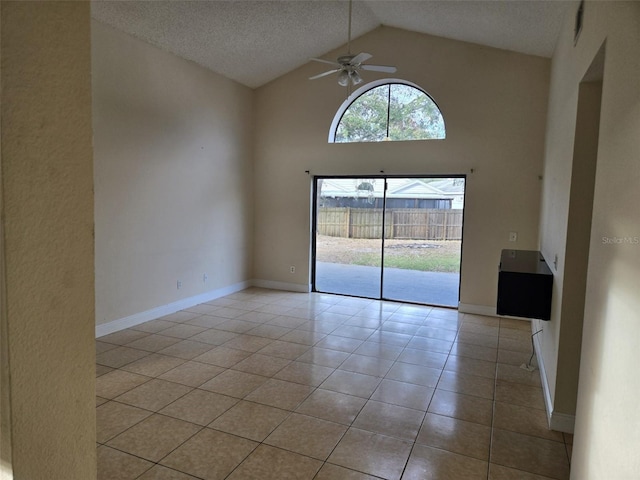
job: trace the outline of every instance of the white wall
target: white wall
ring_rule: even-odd
[[[3,237],[0,243],[5,268],[2,297],[2,428],[0,477],[33,480],[67,479],[84,480],[96,478],[93,206],[92,188],[90,15],[88,2],[1,2],[2,108],[2,169],[1,176]]]
[[[92,29],[94,157],[95,161],[96,271],[96,324],[118,320],[251,279],[253,203],[251,155],[253,92],[237,83],[93,20]],[[182,281],[182,289],[177,289],[177,280]]]
[[[640,335],[640,243],[640,188],[640,134],[640,2],[586,2],[584,26],[577,45],[573,44],[573,17],[567,18],[553,58],[545,159],[545,176],[541,217],[541,248],[546,254],[559,256],[553,315],[541,338],[543,356],[555,406],[569,409],[576,396],[556,385],[560,377],[575,373],[575,358],[564,358],[567,351],[575,352],[580,333],[576,325],[567,330],[560,312],[564,295],[562,279],[566,278],[567,226],[570,204],[570,192],[579,85],[601,46],[606,42],[599,136],[583,330],[581,347],[575,433],[571,478],[583,480],[607,478],[624,479],[636,478],[640,469],[640,434],[637,427],[640,423],[637,400],[640,395],[640,377],[637,371],[637,357]],[[628,239],[617,243],[613,238]]]
[[[499,256],[502,248],[537,249],[540,194],[545,123],[550,61],[546,59],[386,27],[382,27],[352,42],[352,51],[366,51],[374,55],[370,63],[393,64],[398,67],[397,77],[416,83],[427,91],[441,108],[446,124],[447,138],[442,140],[353,144],[327,144],[327,136],[334,114],[346,97],[346,89],[337,85],[334,76],[308,82],[308,77],[323,71],[323,65],[312,62],[258,89],[256,94],[255,188],[256,192],[254,274],[257,279],[289,283],[304,289],[309,285],[311,186],[311,175],[372,175],[383,171],[388,174],[467,174],[466,205],[460,303],[495,311]],[[518,231],[518,243],[508,243],[509,231]],[[364,72],[366,81],[380,78],[379,74]],[[295,275],[289,273],[289,265],[297,266]],[[332,59],[345,49],[327,55]]]

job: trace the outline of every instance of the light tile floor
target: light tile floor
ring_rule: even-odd
[[[569,478],[572,436],[548,430],[539,373],[518,368],[531,354],[529,322],[464,314],[452,310],[319,294],[290,293],[253,288],[97,339],[97,430],[98,476],[99,480],[348,479],[536,480]]]

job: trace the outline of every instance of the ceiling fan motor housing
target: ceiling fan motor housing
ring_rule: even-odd
[[[337,62],[343,65],[347,65],[351,64],[351,60],[356,56],[354,55],[345,55],[338,57]]]

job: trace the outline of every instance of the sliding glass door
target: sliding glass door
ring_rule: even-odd
[[[387,230],[384,245],[384,280],[382,298],[435,305],[458,306],[464,188],[464,178],[421,178],[417,179],[395,178],[388,180],[389,195],[386,201]]]
[[[315,279],[314,286],[316,291],[371,298],[380,298],[382,282],[381,278],[384,192],[384,178],[317,178],[315,188],[316,192],[315,209],[316,213],[315,228]]]
[[[465,178],[461,177],[380,177],[366,178],[344,177],[318,177],[315,182],[314,229],[314,272],[313,285],[315,291],[379,299],[457,307],[459,299],[460,267]]]

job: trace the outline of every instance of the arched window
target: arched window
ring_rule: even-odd
[[[386,80],[369,83],[355,91],[343,104],[338,111],[332,124],[329,136],[329,143],[375,142],[388,140],[393,141],[410,140],[445,139],[445,126],[443,117],[437,105],[425,91],[412,83],[399,80]]]

